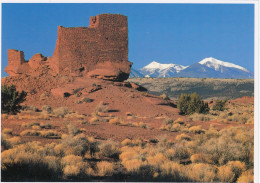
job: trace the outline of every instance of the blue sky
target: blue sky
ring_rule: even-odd
[[[2,4],[2,76],[6,76],[4,69],[7,65],[7,49],[15,49],[24,51],[26,60],[29,60],[35,53],[41,53],[45,56],[52,56],[55,47],[57,35],[57,26],[61,25],[65,27],[70,27],[89,26],[89,17],[104,13],[118,13],[128,16],[129,44],[129,61],[134,63],[133,68],[140,68],[155,60],[162,63],[174,63],[184,65],[189,65],[199,61],[206,57],[212,57],[237,64],[248,69],[253,72],[254,70],[254,4]]]

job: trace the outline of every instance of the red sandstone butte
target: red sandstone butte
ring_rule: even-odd
[[[43,55],[39,54],[34,55],[29,61],[24,61],[24,52],[12,49],[8,50],[8,65],[4,70],[11,76],[15,76],[23,74],[28,75],[32,75],[36,72],[40,71],[44,68],[48,68],[48,69],[52,75],[88,76],[107,80],[122,81],[128,79],[131,69],[132,63],[128,61],[128,31],[127,16],[116,14],[101,14],[90,18],[90,23],[89,27],[79,27],[67,28],[60,26],[58,28],[58,33],[55,50],[52,57],[44,57]]]

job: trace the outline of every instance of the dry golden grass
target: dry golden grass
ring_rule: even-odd
[[[229,161],[227,164],[227,166],[231,167],[232,171],[237,176],[235,177],[239,177],[240,176],[242,172],[246,171],[246,166],[244,162],[236,161]]]
[[[193,164],[194,163],[206,163],[210,164],[213,163],[211,159],[209,158],[208,157],[208,156],[202,153],[195,153],[197,154],[193,154],[190,158]]]
[[[129,160],[126,160],[122,162],[122,163],[128,172],[138,172],[141,166],[146,164],[146,163],[139,159],[133,159]]]
[[[21,132],[20,135],[23,136],[39,136],[40,134],[38,131],[34,130],[25,130]]]
[[[253,171],[254,173],[253,168],[252,170],[248,170],[248,171],[242,173],[242,174],[237,180],[238,183],[254,183],[254,176]]]
[[[7,134],[12,135],[13,129],[9,128],[4,128],[2,131],[3,134]]]
[[[146,159],[148,163],[149,164],[155,167],[160,167],[160,165],[164,163],[166,160],[167,162],[167,159],[164,155],[163,153],[159,153],[154,156],[147,156]]]
[[[205,129],[204,131],[200,125],[198,126],[193,126],[189,128],[189,132],[192,133],[198,134],[205,133]]]
[[[120,124],[120,122],[119,118],[113,118],[109,120],[110,125],[111,124],[118,125]]]
[[[47,138],[51,138],[60,139],[61,138],[61,134],[56,132],[52,130],[49,130],[45,131],[39,131],[41,137]]]
[[[112,163],[105,161],[100,161],[102,162],[97,162],[97,166],[98,174],[101,176],[110,176],[112,175],[114,171],[114,167],[113,163]]]
[[[193,181],[208,182],[213,182],[216,176],[216,167],[209,164],[197,163],[199,164],[193,164],[189,165],[188,174],[189,178]]]
[[[11,137],[13,138],[9,138],[8,141],[8,143],[9,141],[12,146],[15,145],[21,144],[22,142],[20,137]]]
[[[234,182],[235,177],[235,173],[233,172],[231,167],[229,166],[224,165],[220,167],[218,167],[218,174],[217,174],[219,181],[224,182]]]
[[[67,114],[69,113],[69,109],[66,107],[60,107],[58,108],[57,108],[53,110],[53,114],[57,117],[62,117],[62,118]]]
[[[89,121],[91,123],[98,122],[99,121],[98,117],[94,117],[96,116],[92,117]]]
[[[61,161],[61,162],[63,166],[67,165],[71,165],[76,164],[80,162],[82,162],[82,157],[73,155],[70,155],[63,157]]]
[[[176,136],[176,140],[178,141],[185,140],[190,141],[191,139],[192,138],[188,135],[183,133],[181,134]]]
[[[186,121],[182,118],[177,118],[174,122],[174,123],[183,124],[184,124],[184,121]]]

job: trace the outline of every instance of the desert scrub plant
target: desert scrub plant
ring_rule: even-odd
[[[25,130],[21,132],[20,135],[23,136],[39,136],[40,134],[38,131],[34,130]]]
[[[63,168],[63,173],[65,177],[70,178],[75,178],[80,175],[84,175],[85,173],[85,171],[84,170],[89,167],[88,163],[83,161],[82,157],[81,156],[70,155],[63,157],[61,160],[61,164]]]
[[[16,89],[15,85],[13,85],[9,86],[5,84],[1,86],[1,113],[15,114],[19,112],[20,112],[21,108],[22,108],[20,104],[24,101],[27,95],[27,93],[23,91],[20,92],[16,91]]]
[[[160,171],[160,175],[159,180],[175,182],[179,182],[188,181],[190,180],[188,179],[184,169],[185,169],[184,166],[179,164],[175,162],[169,161],[171,162],[166,162],[162,164],[161,165],[159,169]]]
[[[49,131],[39,131],[40,136],[45,138],[52,139],[60,139],[61,138],[61,134],[56,132],[52,130],[47,130]]]
[[[219,181],[224,182],[234,182],[235,180],[235,175],[230,166],[223,165],[223,166],[218,167],[218,171],[217,176]]]
[[[61,107],[54,109],[53,112],[57,117],[62,117],[62,118],[67,114],[69,113],[69,109],[66,107]]]
[[[238,183],[254,183],[254,173],[253,169],[246,171],[242,173],[242,174],[237,180]]]
[[[13,129],[8,128],[4,128],[2,131],[3,134],[7,134],[12,135],[13,131]]]
[[[231,167],[232,173],[233,171],[235,175],[235,179],[237,179],[242,173],[242,172],[246,171],[246,166],[244,162],[236,161],[229,161],[226,165],[230,167]]]
[[[196,163],[198,164],[193,164],[189,165],[188,170],[188,175],[192,182],[193,181],[212,182],[215,181],[217,169],[215,166],[208,164],[200,163]]]
[[[53,111],[51,106],[45,105],[42,107],[42,111],[48,113],[46,114],[51,114]]]
[[[105,157],[117,159],[119,158],[120,150],[119,144],[111,140],[109,140],[105,142],[100,144],[99,147],[100,151],[99,154],[101,157]]]
[[[84,134],[79,134],[75,136],[68,135],[62,138],[61,140],[61,144],[57,147],[55,147],[56,153],[62,156],[71,154],[79,156],[83,156],[88,152],[94,151],[92,145],[92,144]]]
[[[161,98],[165,100],[170,100],[170,99],[165,93],[159,96],[161,97]]]
[[[69,135],[76,136],[78,134],[82,133],[83,131],[76,127],[72,124],[68,124],[67,127]]]
[[[205,133],[205,129],[204,131],[200,125],[198,126],[193,126],[189,128],[189,132],[192,133],[198,134]]]
[[[105,104],[104,102],[100,102],[95,109],[95,114],[98,116],[102,116],[102,113],[107,113],[108,112],[108,108]]]
[[[190,159],[192,162],[193,163],[204,163],[209,164],[213,163],[208,156],[209,155],[207,155],[203,153],[198,153],[191,155]]]
[[[7,135],[3,134],[1,134],[1,151],[7,150],[12,147],[12,146],[8,140],[8,139]]]
[[[225,100],[216,100],[216,103],[213,105],[212,110],[219,111],[224,111],[225,109],[225,105],[227,101],[227,99]]]
[[[101,176],[109,176],[113,175],[114,170],[114,166],[113,163],[111,163],[107,161],[100,161],[102,162],[97,162],[97,166],[98,174]]]
[[[176,140],[178,141],[185,140],[190,141],[191,139],[192,138],[188,135],[183,133],[181,134],[176,136]]]
[[[2,152],[1,154],[2,160],[1,162],[2,180],[18,180],[16,181],[27,180],[35,181],[44,180],[56,180],[60,176],[60,172],[56,169],[56,170],[48,166],[48,162],[47,164],[44,160],[44,156],[40,155],[40,152],[43,147],[38,143],[34,142],[30,143],[18,145],[11,149]],[[14,174],[15,171],[15,176]]]
[[[119,118],[111,118],[109,121],[110,124],[119,125],[120,123],[120,122]]]
[[[32,105],[24,105],[26,106],[22,106],[22,110],[27,111],[29,111],[38,112],[39,110],[36,106]]]
[[[179,97],[178,100],[177,107],[180,111],[180,114],[189,115],[189,114],[193,114],[194,112],[201,113],[208,113],[209,111],[208,103],[204,103],[200,98],[199,95],[195,92],[191,94],[186,94],[182,93]]]

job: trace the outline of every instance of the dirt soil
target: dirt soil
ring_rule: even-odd
[[[179,115],[179,111],[176,107],[175,101],[165,100],[160,97],[144,92],[138,91],[135,86],[125,82],[115,82],[96,79],[91,78],[50,76],[45,73],[39,73],[39,76],[31,77],[26,76],[14,77],[7,77],[2,79],[2,83],[11,84],[15,84],[18,90],[24,90],[29,93],[23,105],[28,105],[35,106],[41,110],[42,106],[49,105],[54,109],[60,107],[67,107],[70,111],[74,111],[84,116],[83,120],[63,118],[50,118],[49,120],[17,119],[7,119],[2,116],[1,128],[13,128],[13,135],[18,135],[27,128],[22,127],[22,123],[30,123],[35,122],[44,123],[48,123],[52,125],[54,130],[61,133],[67,133],[66,125],[71,122],[77,127],[85,129],[86,134],[100,140],[112,139],[117,141],[121,141],[127,138],[140,138],[148,140],[156,139],[158,136],[166,135],[170,138],[174,139],[178,132],[163,131],[159,129],[167,118],[175,119],[179,118],[183,118],[185,122],[194,125],[202,125],[206,130],[213,123],[220,129],[230,126],[238,126],[242,125],[234,122],[226,124],[215,121],[207,122],[190,121],[188,117]],[[93,113],[101,102],[109,109],[105,115],[112,117],[119,117],[122,121],[131,123],[138,122],[143,122],[150,127],[145,129],[140,127],[123,126],[110,124],[107,122],[99,122],[82,124],[82,120],[88,122],[93,117]],[[39,141],[46,143],[59,141],[59,139],[49,139],[38,137],[21,137],[26,141]],[[254,102],[252,96],[250,99],[237,99],[233,102]],[[81,103],[76,102],[85,97],[90,98],[93,102]],[[247,128],[253,128],[253,125],[244,125]],[[36,111],[33,115],[38,115]],[[14,116],[13,118],[18,118]]]

